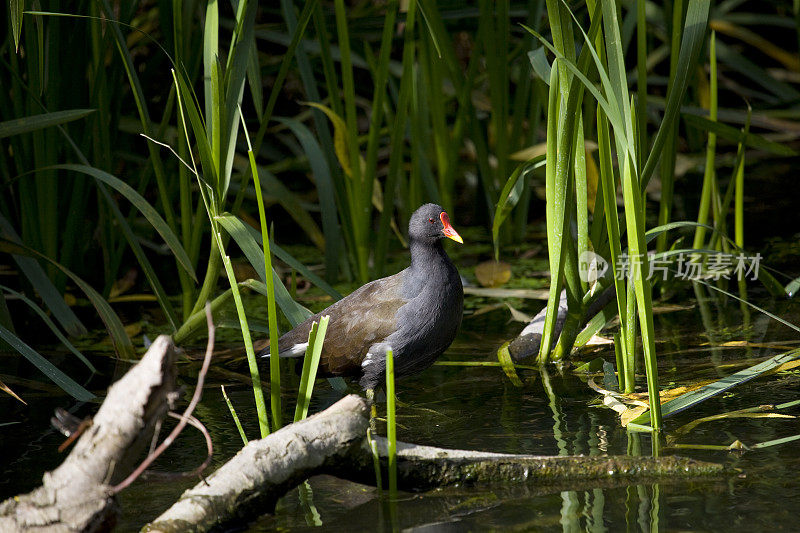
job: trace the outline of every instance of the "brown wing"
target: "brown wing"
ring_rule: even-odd
[[[361,371],[361,364],[370,346],[385,339],[397,328],[395,317],[397,311],[408,301],[402,297],[402,279],[404,271],[392,276],[376,280],[361,287],[346,297],[306,320],[280,339],[281,351],[288,349],[293,345],[306,342],[312,321],[319,321],[320,317],[326,315],[330,316],[320,361],[319,376],[342,376],[359,375]]]

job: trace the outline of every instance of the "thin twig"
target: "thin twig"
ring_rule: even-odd
[[[143,472],[142,479],[161,481],[171,481],[193,477],[200,475],[210,463],[213,455],[213,444],[209,432],[199,420],[193,416],[188,416],[188,424],[201,431],[206,441],[207,449],[207,457],[202,464],[190,471],[184,472],[160,472],[149,470]],[[181,420],[186,415],[182,415],[169,411],[168,416]]]
[[[190,420],[191,414],[202,397],[202,393],[204,382],[212,357],[215,338],[215,328],[211,311],[210,303],[206,302],[205,310],[207,319],[208,333],[208,342],[203,365],[199,373],[196,387],[192,398],[187,408],[181,417],[180,421],[172,431],[152,454],[148,455],[136,469],[123,481],[111,489],[111,494],[114,495],[125,489],[143,473],[173,442]]]

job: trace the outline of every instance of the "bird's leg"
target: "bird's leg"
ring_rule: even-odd
[[[376,432],[376,423],[377,411],[375,403],[375,393],[374,389],[370,388],[365,390],[366,397],[370,405],[370,427],[371,431]]]

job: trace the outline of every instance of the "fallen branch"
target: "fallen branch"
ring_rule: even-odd
[[[175,356],[171,339],[160,335],[138,363],[111,387],[91,426],[84,431],[71,453],[59,467],[52,471],[44,474],[42,485],[30,493],[11,498],[0,504],[0,531],[94,531],[110,529],[115,522],[117,509],[111,491],[111,484],[118,482],[132,471],[141,454],[147,449],[156,423],[167,413],[175,387]]]
[[[522,482],[539,486],[568,483],[601,481],[621,484],[640,483],[644,480],[668,479],[673,480],[708,477],[715,479],[738,473],[721,465],[677,456],[655,457],[613,456],[544,456],[496,453],[442,448],[397,442],[398,487],[404,490],[417,491],[459,484],[508,482]],[[340,477],[363,483],[374,483],[373,453],[365,442],[355,461],[336,473]],[[381,436],[375,438],[383,469],[387,464],[387,440]]]
[[[174,345],[169,336],[159,336],[139,362],[109,389],[107,397],[68,457],[58,468],[44,475],[42,486],[29,493],[7,500],[0,505],[0,531],[105,531],[113,528],[118,510],[113,497],[147,471],[147,467],[171,444],[187,424],[197,427],[204,433],[209,451],[208,457],[197,471],[202,470],[210,462],[211,440],[206,430],[191,414],[201,398],[204,379],[210,364],[214,342],[214,328],[209,304],[206,309],[209,336],[205,359],[192,400],[184,413],[176,416],[180,421],[167,438],[134,469],[135,462],[145,450],[174,400],[176,375]]]
[[[289,425],[263,439],[251,442],[231,460],[201,483],[186,491],[174,505],[146,527],[146,531],[205,531],[248,521],[272,510],[278,498],[307,478],[319,474],[329,474],[353,481],[375,485],[375,475],[372,453],[366,435],[368,424],[368,405],[363,398],[352,395],[337,402],[334,406],[303,421]],[[720,465],[677,457],[581,456],[560,457],[504,454],[438,448],[398,442],[398,483],[401,489],[416,491],[457,484],[484,483],[528,483],[537,487],[574,485],[587,486],[625,485],[653,480],[666,481],[707,479],[716,480],[736,473]],[[376,438],[383,469],[387,466],[386,439]]]
[[[348,456],[359,454],[369,422],[367,401],[355,395],[349,395],[326,410],[302,421],[287,426],[265,438],[249,442],[240,452],[201,483],[186,491],[174,505],[146,527],[148,531],[173,531],[206,530],[239,520],[244,521],[273,510],[276,501],[286,492],[317,473],[335,469],[349,462]]]

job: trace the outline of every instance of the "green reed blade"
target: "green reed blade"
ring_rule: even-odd
[[[667,223],[671,219],[674,185],[674,179],[678,134],[677,125],[672,125],[666,131],[660,167],[660,179],[662,191],[659,206],[658,223],[662,225]],[[670,47],[669,63],[670,67],[667,85],[667,95],[674,90],[674,84],[679,56],[679,47],[681,39],[684,13],[683,0],[676,0],[672,6],[672,30],[669,43]],[[664,251],[667,246],[667,234],[662,234],[658,239],[656,246],[657,251]],[[643,112],[647,108],[641,108]]]
[[[734,239],[736,244],[740,249],[744,249],[744,178],[745,156],[744,142],[743,141],[738,144],[737,151],[737,159],[734,168],[735,195],[734,214]],[[748,132],[750,124],[751,109],[748,103],[748,112],[747,121],[744,129]]]
[[[14,349],[34,365],[52,381],[63,390],[79,401],[89,401],[96,397],[56,367],[49,361],[29,346],[5,327],[0,326],[0,338],[10,345]]]
[[[109,26],[112,32],[117,50],[122,60],[135,102],[142,127],[142,132],[149,137],[153,137],[152,124],[146,100],[142,86],[124,37],[118,24],[114,23]],[[167,185],[166,172],[156,147],[148,142],[148,151],[156,180],[162,206],[168,226],[173,232],[178,231]],[[114,17],[114,12],[108,0],[103,0],[102,9],[105,16],[111,21]]]
[[[750,450],[757,449],[761,449],[787,443],[793,441],[800,440],[800,434],[790,436],[777,439],[773,439],[768,441],[764,441],[750,446]]]
[[[222,262],[227,275],[240,324],[240,328],[245,346],[247,359],[252,382],[254,396],[261,437],[265,437],[270,434],[268,416],[262,388],[258,365],[254,351],[246,314],[236,280],[231,261],[229,256],[223,255]],[[275,412],[275,398],[277,394],[278,413],[280,417],[280,383],[278,374],[277,389],[275,387],[276,383],[272,379],[272,370],[271,374],[271,389],[273,416]],[[218,244],[220,254],[224,254],[221,234],[214,229],[215,233],[214,237]],[[280,420],[273,421],[274,431],[279,428]],[[271,357],[269,362],[278,359],[280,357]],[[212,219],[212,228],[216,225]],[[276,327],[273,331],[277,331]]]
[[[530,29],[526,28],[558,56],[558,64],[551,70],[550,91],[550,103],[548,107],[548,133],[546,179],[547,203],[548,246],[552,276],[543,333],[538,356],[540,362],[547,362],[552,345],[557,308],[560,295],[562,274],[566,275],[567,294],[570,301],[570,309],[577,313],[581,312],[580,283],[577,270],[577,256],[569,228],[574,194],[574,181],[570,180],[570,175],[576,134],[579,121],[577,114],[582,98],[584,86],[571,78],[567,78],[568,88],[561,87],[562,80],[569,72],[585,80],[581,72],[587,69],[590,61],[589,46],[583,47],[576,67],[562,50],[558,50]],[[572,25],[567,23],[571,13],[568,8],[555,0],[548,2],[551,24],[557,16],[566,20],[558,23],[569,28],[569,38],[561,37],[556,27],[552,28],[555,43],[568,42],[567,51],[574,58],[574,45],[572,41]],[[595,16],[590,27],[590,37],[583,33],[588,42],[593,39],[599,29],[600,16]],[[569,341],[564,343],[559,353],[570,349],[573,338],[564,338]]]
[[[613,128],[617,140],[618,150],[622,153],[626,152],[632,154],[634,146],[624,135],[625,130],[623,117],[618,103],[614,98],[609,99],[605,98],[590,80],[586,76],[584,72],[588,67],[588,61],[577,65],[565,57],[540,35],[533,30],[523,25],[525,29],[533,35],[547,48],[555,55],[559,62],[564,64],[572,74],[576,77],[602,108]],[[587,34],[578,26],[587,44],[582,49],[581,58],[585,57],[583,52],[587,50],[598,69],[604,91],[609,95],[613,94],[611,83],[593,46],[589,44],[596,36],[601,18],[599,14],[593,18],[589,34]]]
[[[81,119],[97,111],[93,109],[72,109],[67,110],[28,116],[21,118],[0,122],[0,139],[16,135],[19,135],[31,132]]]
[[[264,82],[261,75],[257,44],[254,33],[250,39],[250,49],[247,67],[247,80],[250,91],[253,104],[258,120],[262,121],[264,107],[263,94],[263,90]]]
[[[5,238],[0,238],[0,250],[11,254],[22,255],[45,260],[67,276],[82,290],[94,307],[106,327],[113,346],[118,356],[123,359],[135,359],[135,351],[128,335],[124,328],[120,319],[105,299],[87,283],[71,271],[51,258],[25,245],[11,241]]]
[[[390,0],[386,8],[386,14],[383,23],[383,30],[378,58],[377,69],[374,75],[374,90],[371,108],[366,155],[365,177],[373,176],[377,171],[378,142],[384,110],[384,103],[392,45],[392,37],[395,30],[395,20],[398,7],[398,0]],[[372,194],[370,189],[370,200]]]
[[[697,64],[699,54],[705,40],[705,34],[709,14],[710,4],[709,0],[695,0],[688,4],[677,67],[677,73],[673,81],[673,88],[668,95],[663,118],[652,144],[649,155],[639,177],[640,187],[643,191],[648,183],[657,162],[661,156],[662,148],[669,131],[673,126],[687,89],[690,75],[694,70],[693,66]]]
[[[416,47],[414,27],[416,18],[416,10],[417,2],[411,2],[406,17],[402,62],[402,72],[395,116],[390,135],[390,148],[389,165],[383,198],[383,209],[381,213],[377,237],[375,256],[376,266],[375,270],[378,275],[383,275],[385,270],[385,264],[389,243],[391,222],[394,212],[397,188],[400,182],[405,155],[404,147],[406,136],[407,115],[413,91],[413,83],[415,64],[415,53]]]
[[[227,406],[236,426],[242,440],[245,447],[249,442],[247,438],[236,411],[225,390],[225,386],[221,384],[221,391]]]
[[[282,261],[295,270],[313,284],[320,288],[330,296],[336,300],[342,299],[342,295],[335,289],[303,264],[275,243],[271,241],[270,246],[271,252]],[[243,227],[247,230],[258,246],[262,246],[260,232],[254,228],[245,224]],[[299,304],[295,307],[301,307]],[[239,224],[235,221],[234,224]]]
[[[335,274],[337,270],[344,243],[341,229],[337,216],[335,198],[335,186],[328,162],[319,144],[307,127],[294,119],[284,118],[276,119],[290,128],[300,142],[309,161],[313,174],[318,193],[322,222],[322,226],[325,238],[325,259],[326,275],[331,279]]]
[[[702,248],[705,243],[705,230],[703,226],[707,224],[712,200],[712,193],[715,170],[716,138],[716,134],[709,130],[706,152],[705,167],[700,202],[697,218],[698,227],[696,227],[692,248]],[[715,122],[717,118],[717,65],[715,49],[715,32],[712,30],[709,45],[710,73],[710,90],[709,113],[710,121]],[[659,248],[660,252],[664,248]]]
[[[7,292],[24,303],[38,315],[49,329],[68,350],[81,360],[92,373],[98,373],[98,371],[86,357],[64,336],[56,325],[42,309],[38,305],[23,294],[3,285],[0,285],[0,290]]]
[[[189,121],[182,120],[184,126],[190,126],[200,158],[202,171],[197,177],[201,183],[210,188],[216,189],[217,177],[217,170],[210,140],[206,132],[206,128],[203,118],[200,114],[195,94],[182,72],[174,70],[172,71],[176,87],[176,92],[182,114],[184,109]],[[188,128],[186,128],[186,135],[188,138]]]
[[[388,451],[387,457],[388,467],[389,489],[390,498],[394,500],[397,496],[397,456],[396,419],[395,379],[394,370],[394,357],[392,347],[387,347],[386,352],[386,373],[387,429]]]
[[[752,366],[674,399],[664,403],[661,408],[664,417],[668,417],[690,408],[735,386],[740,385],[757,377],[770,370],[800,357],[800,350],[793,350],[774,356],[758,364]],[[646,424],[650,422],[651,418],[650,412],[647,411],[632,421],[639,424]]]
[[[515,365],[511,357],[508,347],[510,343],[506,341],[497,351],[498,362],[506,375],[514,386],[520,388],[524,386],[516,371]]]
[[[238,131],[239,116],[237,111],[241,103],[244,91],[251,48],[250,44],[253,39],[255,18],[258,2],[254,0],[240,0],[237,11],[236,30],[232,40],[223,82],[223,100],[221,108],[220,138],[221,136],[220,154],[221,179],[219,196],[221,200],[225,198],[229,187]]]
[[[715,226],[719,231],[712,235],[709,247],[715,248],[718,241],[722,235],[727,236],[727,222],[726,218],[731,204],[738,189],[741,184],[743,194],[743,185],[745,158],[745,151],[743,143],[740,141],[737,148],[737,155],[733,167],[731,178],[729,182],[724,196],[720,202],[719,195],[717,195],[715,207],[719,208],[718,220],[715,220]],[[751,114],[749,112],[742,130],[741,139],[745,138],[749,131]],[[743,210],[739,210],[734,213],[735,221],[739,221],[742,225],[740,234],[743,241]],[[726,246],[731,242],[729,238],[724,238],[721,243],[724,251],[728,251]],[[733,241],[737,247],[742,248],[744,247]],[[743,201],[742,197],[738,196],[737,201]]]
[[[577,258],[584,257],[585,253],[590,251],[589,232],[588,186],[586,168],[586,154],[584,138],[583,118],[579,112],[576,128],[573,162],[574,183],[576,202],[577,236]],[[580,280],[581,293],[585,293],[589,287],[587,282]]]
[[[173,333],[179,329],[180,322],[175,310],[166,293],[156,272],[144,252],[136,236],[113,198],[103,184],[98,183],[99,190],[125,237],[154,294],[171,328]]]
[[[773,141],[761,135],[749,132],[745,136],[740,129],[720,122],[716,122],[687,111],[682,114],[682,119],[690,126],[698,128],[730,141],[738,143],[743,141],[746,146],[780,156],[790,157],[799,155],[797,151],[785,144]]]
[[[298,398],[294,418],[295,422],[305,419],[307,416],[323,346],[329,320],[329,315],[324,315],[320,320],[319,324],[313,321],[311,330],[309,334],[308,343],[304,358],[300,384],[298,392]]]
[[[646,4],[645,0],[636,0],[637,20],[636,24],[637,46],[637,106],[640,111],[638,125],[637,152],[639,156],[637,163],[637,167],[641,169],[644,164],[644,155],[647,151],[648,142],[647,129],[647,37]]]
[[[12,254],[12,258],[22,273],[42,300],[45,306],[53,315],[69,335],[78,337],[87,334],[87,330],[85,326],[69,307],[60,293],[47,276],[44,270],[36,260],[26,255]],[[14,243],[21,244],[21,240],[5,217],[0,214],[0,236]]]
[[[111,187],[132,203],[142,214],[164,240],[178,262],[191,277],[196,281],[196,275],[191,263],[180,241],[170,227],[152,206],[145,199],[126,183],[112,175],[99,169],[87,165],[67,164],[51,166],[50,169],[72,171],[88,175]]]
[[[259,245],[250,229],[238,217],[225,213],[214,218],[234,240],[255,270],[259,277],[264,283],[273,285],[276,302],[290,323],[297,325],[308,317],[303,308],[293,300],[274,269],[270,270],[272,274],[268,279],[265,268],[263,245]],[[270,249],[269,245],[265,248]]]
[[[617,195],[616,188],[616,179],[613,167],[608,120],[602,108],[598,104],[597,111],[597,121],[598,149],[600,165],[600,178],[605,206],[606,227],[608,232],[610,261],[609,265],[614,281],[618,313],[620,318],[621,347],[627,347],[626,336],[628,321],[634,318],[628,316],[627,293],[624,279],[616,274],[621,269],[620,258],[622,252],[618,210],[616,202]],[[627,383],[626,376],[632,374],[627,365],[618,366],[620,377],[620,390],[626,390]],[[627,354],[627,348],[622,352]],[[627,358],[622,358],[624,364]]]
[[[278,73],[272,85],[269,98],[265,109],[261,117],[261,123],[253,144],[255,153],[260,153],[261,145],[273,112],[290,67],[293,60],[299,44],[304,34],[311,17],[318,5],[318,0],[310,0],[305,3],[298,21],[291,20],[289,25],[292,26],[291,22],[296,22],[296,26],[292,33],[292,38],[286,53],[283,57]]]
[[[275,288],[274,279],[272,275],[272,265],[265,211],[256,163],[243,115],[239,107],[239,114],[247,143],[250,168],[256,192],[263,247],[264,278],[267,288],[267,295],[270,351],[272,355],[269,359],[270,373],[270,389],[273,430],[274,432],[282,426],[282,415],[280,389],[280,360],[278,346],[278,339],[280,335],[277,323]],[[251,367],[256,366],[255,361],[250,361]],[[234,289],[234,299],[237,293]],[[248,360],[251,355],[248,351]],[[247,327],[245,322],[242,327]]]
[[[778,79],[770,75],[768,71],[739,53],[720,40],[717,44],[717,51],[719,59],[729,70],[737,72],[751,82],[751,86],[759,86],[775,97],[768,100],[774,105],[786,102],[793,102],[800,98],[800,92],[791,84]]]
[[[204,115],[208,122],[206,126],[206,136],[209,140],[214,138],[213,130],[219,126],[214,121],[215,112],[214,105],[214,94],[217,94],[216,102],[220,101],[218,97],[219,85],[214,79],[214,71],[217,67],[218,63],[219,37],[219,8],[217,0],[207,0],[204,20],[202,45],[204,94],[205,108]],[[212,146],[218,146],[218,142],[212,142]],[[212,153],[219,153],[216,149]]]
[[[492,238],[494,245],[495,260],[499,260],[499,251],[500,241],[499,236],[500,228],[519,201],[525,187],[525,179],[528,173],[546,164],[546,155],[540,155],[518,166],[507,180],[499,196],[499,199],[495,209],[492,226]]]
[[[546,317],[553,317],[545,321],[540,349],[537,358],[541,363],[547,361],[551,347],[557,306],[561,288],[562,278],[560,268],[565,247],[562,246],[555,214],[557,204],[554,198],[549,196],[559,194],[556,182],[556,160],[558,149],[556,141],[559,123],[559,80],[558,71],[555,67],[551,69],[549,99],[547,117],[547,136],[548,140],[546,158],[546,192],[548,196],[547,203],[547,228],[551,275]],[[563,200],[559,205],[562,216],[564,207]]]
[[[325,249],[325,237],[316,221],[309,211],[306,204],[298,194],[294,192],[275,176],[263,167],[257,165],[262,195],[267,194],[285,209],[294,222],[299,226],[317,248],[321,250]],[[237,196],[245,197],[256,200],[255,190],[248,188],[242,195],[241,184],[234,184],[230,189],[237,192]],[[241,167],[237,163],[237,168],[249,174],[249,168]],[[233,205],[231,211],[237,208]]]
[[[606,93],[609,98],[615,100],[620,109],[623,120],[624,129],[624,136],[632,146],[634,142],[633,125],[631,121],[631,109],[628,90],[626,73],[617,13],[617,3],[613,0],[601,0],[607,61],[608,75],[611,92]],[[637,159],[633,158],[633,169],[638,168]],[[619,131],[618,135],[623,133]]]
[[[11,22],[13,38],[14,39],[15,51],[18,52],[23,22],[24,0],[9,0],[9,17]]]
[[[357,117],[355,103],[355,87],[346,10],[343,0],[335,0],[334,5],[338,45],[340,49],[341,57],[342,93],[343,93],[349,164],[355,189],[350,191],[351,215],[355,240],[358,275],[359,279],[362,283],[368,281],[368,258],[369,254],[368,235],[368,228],[371,211],[372,183],[372,176],[362,176],[361,159],[359,151]]]

